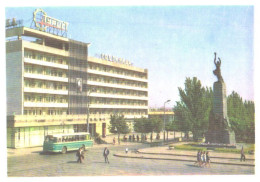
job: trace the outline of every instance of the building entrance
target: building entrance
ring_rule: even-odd
[[[96,132],[96,124],[94,123],[90,124],[89,125],[89,131],[91,135],[91,136],[95,136]]]

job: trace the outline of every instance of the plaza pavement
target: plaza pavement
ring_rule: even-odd
[[[197,151],[187,151],[171,149],[165,146],[161,146],[163,147],[154,147],[150,148],[140,149],[136,151],[131,151],[127,153],[123,152],[119,152],[115,154],[114,155],[118,157],[133,158],[147,159],[160,160],[165,160],[186,161],[193,162],[195,163],[197,159],[196,154],[197,156]],[[230,165],[251,166],[255,166],[255,164],[254,155],[246,155],[246,161],[241,162],[240,159],[240,154],[228,153],[222,153],[211,151],[209,151],[211,162],[211,163],[218,164]]]
[[[128,158],[150,159],[159,160],[167,160],[184,161],[195,162],[196,160],[197,151],[187,151],[181,150],[171,149],[167,146],[161,146],[157,147],[153,147],[136,150],[130,151],[127,154],[123,151],[115,153],[114,156]],[[211,151],[210,152],[211,163],[218,164],[234,165],[247,166],[255,166],[255,155],[246,155],[246,162],[240,162],[240,154],[228,153],[223,153]],[[7,156],[17,156],[24,155],[32,153],[38,153],[42,151],[42,147],[34,147],[30,148],[13,149],[9,148],[7,150]],[[108,135],[104,140],[106,144],[94,144],[94,147],[104,147],[109,145],[113,145],[113,138],[116,137],[116,145],[118,145],[117,139],[117,135]],[[134,142],[121,142],[121,145],[127,146],[137,144]],[[183,144],[186,142],[178,142],[173,145],[178,145]],[[150,144],[148,139],[146,143]]]

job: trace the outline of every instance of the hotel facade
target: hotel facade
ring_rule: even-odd
[[[123,114],[130,125],[135,118],[148,117],[148,73],[147,69],[137,68],[127,61],[109,56],[102,55],[98,57],[88,57],[88,51],[89,43],[80,42],[39,29],[30,28],[21,26],[11,27],[6,29],[6,61],[7,103],[7,147],[16,148],[38,146],[42,146],[45,135],[60,133],[69,133],[87,131],[87,117],[89,112],[89,130],[92,136],[97,133],[104,137],[109,133],[108,128],[111,114]]]

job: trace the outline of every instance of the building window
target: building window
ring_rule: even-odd
[[[38,102],[42,102],[42,96],[38,96],[37,99]]]

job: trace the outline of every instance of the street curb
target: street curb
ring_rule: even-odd
[[[194,163],[197,161],[193,160],[177,159],[161,158],[157,158],[145,157],[141,156],[143,157],[132,156],[128,156],[117,154],[112,154],[117,157],[131,158],[146,159],[161,160],[168,160],[181,161],[194,162]],[[216,162],[212,162],[210,163],[218,164],[231,165],[235,165],[246,166],[255,167],[255,165],[253,164],[244,164],[230,163]]]
[[[190,155],[182,154],[177,154],[163,153],[155,153],[145,152],[141,152],[138,150],[137,152],[141,154],[145,154],[160,155],[165,155],[180,156],[192,157],[196,158],[198,156],[194,155]],[[239,158],[234,158],[222,157],[210,156],[210,158],[214,158],[227,159],[237,159]],[[247,159],[245,160],[250,160],[254,161],[256,159]]]

